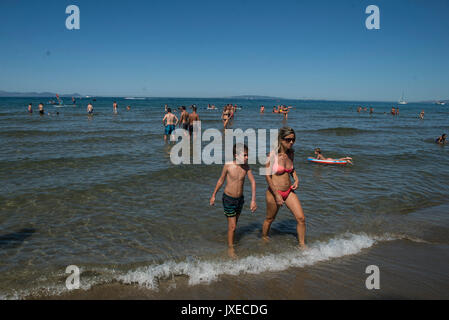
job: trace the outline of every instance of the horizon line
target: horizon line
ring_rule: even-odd
[[[78,97],[78,99],[101,98],[146,98],[155,99],[159,98],[178,99],[230,99],[232,98],[237,99],[246,97],[247,100],[286,100],[309,101],[315,101],[358,102],[374,102],[397,103],[400,101],[389,100],[353,99],[352,98],[346,99],[320,98],[309,98],[305,97],[301,98],[290,98],[248,94],[231,96],[181,96],[144,96],[122,95],[86,95],[74,92]],[[447,101],[448,99],[424,99],[426,100],[412,101],[407,101],[407,103],[419,103],[428,102]],[[35,92],[34,91],[28,92],[11,92],[0,90],[7,94],[11,93],[22,94],[33,93],[37,94],[48,93],[57,94],[51,91]],[[0,98],[40,98],[35,96],[24,96],[20,97],[14,96],[6,96],[0,96]],[[62,93],[58,96],[70,97],[74,97],[74,94]],[[40,96],[43,98],[50,98],[54,96]],[[256,97],[254,98],[249,98],[247,97]]]

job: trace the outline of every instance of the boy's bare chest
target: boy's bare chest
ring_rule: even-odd
[[[230,168],[228,172],[229,178],[233,180],[244,180],[245,177],[247,172],[242,168],[240,166],[237,166]]]

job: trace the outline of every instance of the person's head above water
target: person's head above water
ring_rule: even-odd
[[[245,144],[240,143],[236,143],[233,147],[233,157],[236,161],[237,159],[239,163],[244,163],[246,164],[248,160],[248,146]]]
[[[294,131],[291,127],[283,127],[279,130],[278,139],[278,152],[290,150],[292,147],[295,141],[296,135]]]
[[[320,148],[315,148],[314,152],[320,154],[321,154],[321,152]]]

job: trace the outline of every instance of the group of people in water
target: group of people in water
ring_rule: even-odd
[[[192,110],[190,114],[187,111],[185,106],[178,107],[181,113],[179,118],[173,113],[171,108],[165,105],[165,114],[162,120],[165,129],[164,132],[164,141],[167,142],[167,139],[172,133],[176,128],[177,125],[185,130],[190,135],[194,134],[194,130],[193,121],[201,121],[198,114],[196,105],[190,105]]]
[[[359,113],[363,111],[365,112],[368,111],[368,107],[363,107],[362,109],[362,106],[358,106],[357,108],[357,112]],[[369,113],[369,114],[373,114],[374,113],[374,109],[371,107],[370,106]]]
[[[277,106],[273,106],[272,113],[278,114],[282,114],[284,115],[284,119],[285,121],[288,117],[288,114],[291,108],[294,108],[291,106],[279,105]],[[265,107],[266,106],[262,105],[260,107],[260,113],[263,114],[265,113]]]

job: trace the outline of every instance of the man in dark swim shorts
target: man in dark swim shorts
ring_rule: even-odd
[[[180,121],[179,119],[180,124],[184,130],[189,130],[189,114],[186,110],[186,108],[185,106],[181,106],[181,112]]]
[[[193,133],[193,122],[195,121],[199,121],[199,117],[197,113],[196,114],[197,109],[196,106],[192,106],[193,111],[189,115],[189,127],[188,125],[189,134],[192,135]]]

